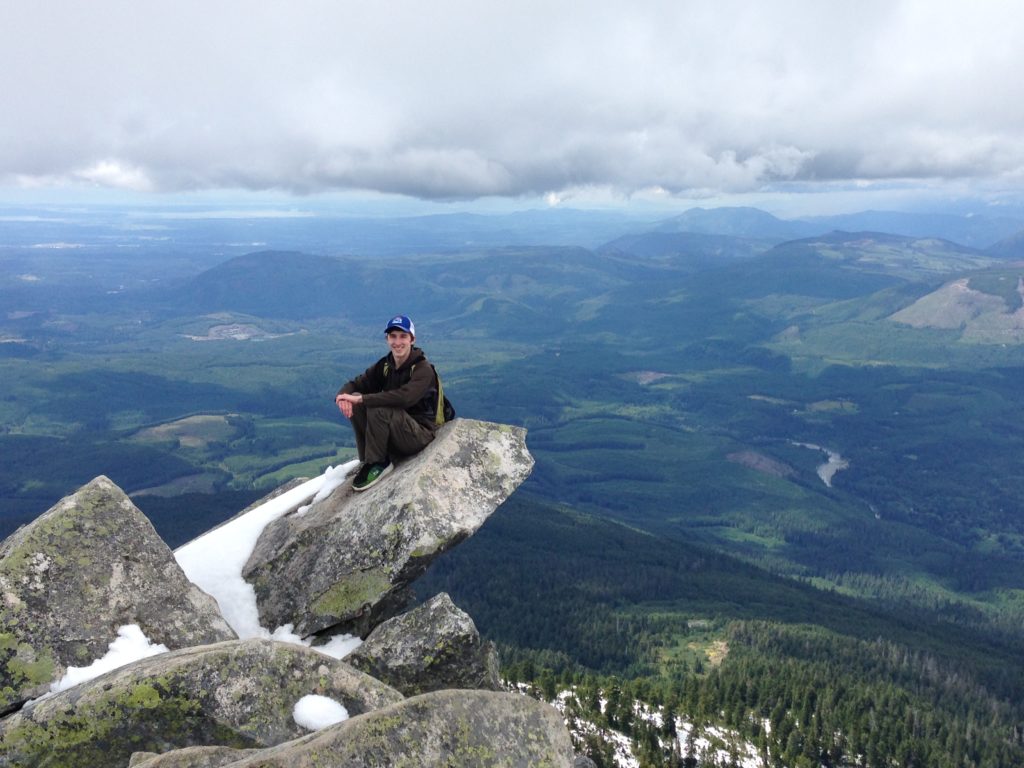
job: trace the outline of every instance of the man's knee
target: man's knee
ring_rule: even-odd
[[[367,425],[380,426],[385,426],[390,425],[394,417],[400,410],[395,408],[385,408],[367,408],[365,416]]]

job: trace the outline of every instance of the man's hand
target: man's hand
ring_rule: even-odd
[[[362,402],[362,395],[358,393],[353,394],[338,394],[336,397],[336,403],[340,411],[346,418],[351,419],[354,405]]]

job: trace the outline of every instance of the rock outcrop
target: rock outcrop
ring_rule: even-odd
[[[0,712],[11,710],[23,701],[44,694],[69,666],[84,666],[104,655],[122,625],[137,624],[150,641],[176,649],[236,638],[212,598],[189,582],[147,518],[115,484],[102,475],[61,501],[31,523],[17,530],[0,547]]]
[[[471,617],[454,605],[447,593],[441,593],[417,608],[384,622],[373,630],[362,645],[345,658],[349,663],[409,696],[436,690],[456,688],[500,690],[497,650],[493,643],[482,640]]]
[[[252,749],[243,750],[226,747],[191,747],[160,754],[138,752],[133,754],[128,768],[219,768],[251,755],[257,754],[262,750]]]
[[[285,514],[265,528],[244,570],[257,595],[262,628],[291,624],[304,636],[342,628],[368,638],[353,660],[372,675],[311,648],[264,639],[237,640],[211,597],[192,584],[144,516],[110,480],[99,477],[0,544],[0,683],[0,767],[204,768],[270,766],[571,766],[573,756],[568,732],[554,708],[519,695],[476,689],[498,687],[496,652],[445,593],[395,619],[411,582],[438,555],[471,535],[528,475],[533,465],[521,429],[461,419],[445,426],[432,444],[367,493],[354,495],[347,483],[301,513],[278,500],[248,519],[253,537],[264,520]],[[39,698],[68,666],[86,666],[103,656],[118,630],[132,624],[132,634],[175,650],[135,661],[91,680]],[[231,581],[226,607],[239,593],[237,558],[223,577]]]
[[[400,612],[408,602],[407,584],[422,573],[437,556],[472,534],[530,473],[534,461],[525,447],[525,429],[465,419],[458,419],[442,427],[433,443],[419,454],[401,463],[387,480],[365,492],[356,494],[346,485],[302,515],[289,515],[267,526],[242,574],[255,588],[262,624],[271,627],[292,624],[297,634],[307,636],[330,629],[366,636],[375,624]]]
[[[216,745],[240,748],[277,745],[308,733],[293,720],[294,705],[305,695],[320,695],[336,700],[353,716],[403,700],[400,693],[344,663],[305,647],[266,640],[237,640],[173,652],[140,660],[83,684],[26,705],[20,712],[0,721],[0,765],[126,766],[133,751],[163,752],[175,748],[199,745]]]
[[[458,766],[462,768],[570,768],[574,762],[570,736],[555,708],[517,694],[477,691],[446,691],[421,695],[359,717],[353,718],[308,736],[216,765],[233,768],[350,768],[422,768],[426,766]],[[177,755],[171,752],[158,761],[139,763],[136,768],[189,768],[205,764],[193,762],[175,762]]]

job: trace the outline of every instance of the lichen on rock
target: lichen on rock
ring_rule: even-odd
[[[162,752],[179,747],[210,745],[244,748],[274,745],[305,734],[291,714],[296,701],[312,693],[337,699],[352,713],[364,713],[403,699],[397,691],[339,661],[302,646],[253,639],[218,643],[147,658],[41,700],[32,701],[19,712],[0,722],[0,765],[42,765],[71,767],[125,765],[134,751]]]
[[[254,753],[227,764],[234,768],[415,768],[449,766],[465,768],[571,768],[573,760],[571,740],[559,713],[547,704],[517,694],[482,691],[439,691],[421,695],[346,721],[305,737]]]
[[[435,440],[417,455],[401,462],[387,479],[365,493],[355,494],[344,486],[300,516],[288,515],[266,526],[242,574],[255,588],[262,624],[273,627],[289,624],[303,637],[331,629],[367,635],[373,626],[404,609],[407,585],[424,571],[437,556],[472,534],[530,473],[534,462],[525,445],[525,429],[466,419],[458,419],[442,427]]]
[[[425,603],[406,613],[388,620],[374,629],[363,644],[346,658],[352,665],[385,682],[408,696],[447,688],[500,690],[498,659],[494,644],[481,638],[472,619],[455,605],[446,593],[441,593]]]
[[[161,754],[138,752],[132,755],[128,768],[221,768],[250,755],[256,754],[261,750],[253,749],[238,749],[220,746],[199,746],[180,749]]]
[[[189,582],[142,512],[106,477],[99,477],[0,544],[0,714],[0,766],[176,768],[358,766],[451,766],[568,768],[573,757],[568,733],[555,709],[522,696],[467,688],[498,688],[495,647],[481,639],[471,619],[443,594],[399,617],[413,581],[435,557],[470,536],[527,476],[533,467],[522,429],[461,419],[444,426],[430,447],[399,465],[384,483],[356,496],[345,486],[301,515],[291,514],[266,527],[244,571],[257,594],[263,627],[291,624],[304,636],[346,629],[369,637],[354,661],[402,690],[312,648],[264,639],[224,640],[233,636],[212,599]],[[94,679],[32,701],[70,665],[81,666],[101,657],[118,629],[136,623],[149,640],[177,650],[136,661]],[[350,719],[307,733],[327,721],[298,715],[296,703],[323,696],[344,708]]]
[[[151,524],[118,486],[101,475],[7,538],[0,547],[0,711],[10,710],[27,699],[41,695],[70,666],[84,666],[104,655],[119,626],[137,624],[151,641],[174,649],[235,638],[213,599],[189,582]]]

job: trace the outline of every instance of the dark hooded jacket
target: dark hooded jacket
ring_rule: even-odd
[[[364,406],[368,408],[390,407],[403,409],[418,422],[431,429],[436,429],[435,419],[438,395],[436,373],[420,348],[413,346],[408,358],[400,367],[396,367],[394,357],[390,352],[361,374],[348,382],[339,390],[338,394],[362,394]]]

